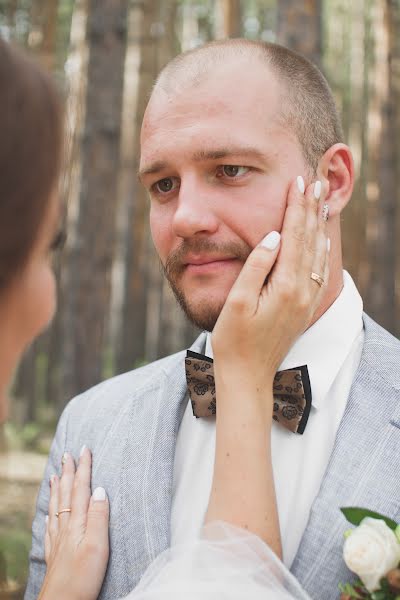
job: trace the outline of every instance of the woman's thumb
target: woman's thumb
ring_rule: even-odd
[[[259,298],[267,276],[268,276],[276,260],[278,254],[281,235],[276,231],[272,231],[256,246],[247,259],[233,286],[229,295],[232,301],[234,299],[246,298],[246,304],[253,301],[257,307]]]

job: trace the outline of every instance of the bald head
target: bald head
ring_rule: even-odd
[[[260,78],[265,80],[266,91],[272,78],[279,83],[280,94],[279,111],[276,118],[282,126],[291,130],[296,136],[301,146],[304,157],[312,172],[315,172],[319,161],[328,148],[343,140],[342,128],[331,90],[323,75],[315,66],[302,56],[282,46],[270,43],[249,41],[244,39],[234,39],[213,42],[179,55],[169,62],[158,77],[153,91],[152,98],[162,89],[169,96],[177,95],[186,89],[200,84],[222,72],[230,72],[232,77],[237,79],[238,93],[240,93],[241,74],[250,64],[253,68],[258,61],[260,68]]]

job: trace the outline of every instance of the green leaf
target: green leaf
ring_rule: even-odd
[[[386,578],[381,578],[380,583],[380,588],[381,590],[389,593],[390,592],[390,588],[388,582]]]
[[[396,530],[398,524],[396,522],[389,518],[373,511],[364,508],[354,507],[342,507],[340,510],[344,515],[347,520],[354,525],[358,526],[365,517],[382,520],[386,523],[388,527],[394,531]]]
[[[364,596],[359,594],[359,593],[355,588],[355,587],[359,587],[357,581],[354,585],[354,586],[349,583],[343,584],[340,583],[338,586],[341,593],[344,593],[357,600],[361,600],[365,597]],[[361,582],[360,583],[362,586]]]
[[[400,525],[397,525],[395,532],[395,534],[400,544]]]
[[[371,596],[371,600],[389,600],[390,596],[388,596],[386,592],[381,590],[379,590],[377,591],[372,593]]]

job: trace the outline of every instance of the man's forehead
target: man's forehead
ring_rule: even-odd
[[[158,116],[171,114],[183,107],[187,112],[192,106],[193,110],[219,110],[244,106],[250,107],[256,103],[264,102],[270,106],[277,105],[281,87],[271,70],[257,61],[251,64],[243,60],[224,65],[219,64],[216,68],[193,79],[189,74],[186,78],[180,74],[175,81],[171,74],[166,85],[162,80],[154,88],[146,113],[146,120],[150,115]]]

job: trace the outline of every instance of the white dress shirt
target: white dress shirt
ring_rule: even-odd
[[[272,430],[272,460],[281,532],[284,563],[290,568],[307,524],[311,507],[320,487],[333,447],[338,427],[344,412],[350,388],[360,361],[364,337],[362,317],[362,300],[349,274],[343,271],[344,286],[339,296],[322,317],[297,340],[280,366],[280,370],[308,364],[312,395],[312,407],[304,435],[294,434],[274,422]],[[191,540],[199,534],[207,508],[212,483],[215,449],[215,418],[195,418],[189,401],[178,434],[174,464],[171,524],[171,545]],[[206,354],[212,358],[211,336],[207,335]]]

